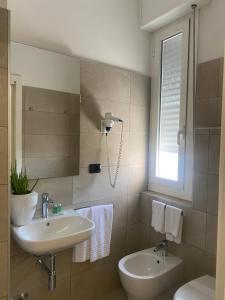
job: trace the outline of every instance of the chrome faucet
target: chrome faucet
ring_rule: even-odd
[[[48,218],[49,204],[54,202],[53,200],[49,198],[49,194],[47,193],[43,193],[42,196],[42,218]]]
[[[167,240],[163,240],[159,242],[154,249],[154,252],[162,251],[162,256],[165,257],[168,255],[168,242]]]

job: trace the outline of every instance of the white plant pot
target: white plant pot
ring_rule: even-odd
[[[16,195],[12,194],[11,197],[11,220],[14,225],[18,226],[22,226],[27,224],[31,222],[33,218],[35,213],[38,200],[38,193],[36,192],[31,192],[33,193],[22,195]]]

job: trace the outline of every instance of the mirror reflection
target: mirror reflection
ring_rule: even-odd
[[[79,64],[79,60],[76,58],[16,43],[12,43],[12,67],[13,73],[18,75],[12,75],[11,91],[14,114],[14,119],[15,133],[12,141],[14,146],[13,153],[13,160],[17,160],[19,165],[26,169],[27,173],[29,179],[59,177],[79,175],[80,124],[80,93],[79,89],[80,83]],[[28,65],[23,65],[26,59]],[[18,107],[21,112],[18,114]]]

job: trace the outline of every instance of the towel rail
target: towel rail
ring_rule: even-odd
[[[104,205],[112,205],[110,203],[108,204],[101,204],[89,205],[76,208],[73,209],[75,210],[83,209],[87,208],[99,206]],[[115,207],[114,203],[113,205],[112,203],[113,207],[114,209]]]
[[[184,216],[184,211],[182,209],[181,215]],[[168,205],[176,208],[177,208],[179,207],[177,207],[173,205]],[[165,210],[167,205],[167,203],[165,206]],[[180,209],[181,208],[179,208],[179,209]]]

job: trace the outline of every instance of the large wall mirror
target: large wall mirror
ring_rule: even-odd
[[[13,147],[12,156],[12,161],[16,160],[19,168],[22,167],[27,170],[28,179],[60,177],[78,175],[79,171],[80,131],[80,61],[76,58],[16,43],[11,43],[11,58],[12,62],[11,73],[11,87],[13,128],[12,143]]]

